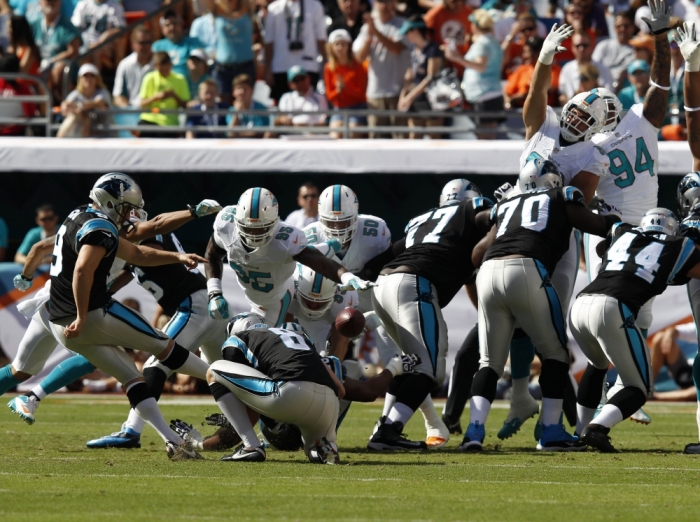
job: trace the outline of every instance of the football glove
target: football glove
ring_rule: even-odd
[[[338,239],[332,238],[326,241],[326,242],[329,246],[331,250],[334,254],[339,252],[342,248],[342,244],[341,243]]]
[[[208,308],[209,314],[213,319],[222,320],[227,320],[229,317],[228,303],[220,292],[214,292],[209,294],[209,301]]]
[[[13,279],[13,283],[15,288],[23,292],[25,292],[30,289],[33,283],[33,279],[26,278],[21,274],[17,274]]]
[[[413,354],[404,354],[402,357],[403,373],[412,373],[417,365],[421,364],[421,358]]]
[[[369,281],[364,280],[360,278],[349,272],[345,272],[341,277],[341,281],[343,286],[339,289],[344,290],[351,290],[364,291],[368,290],[376,285]]]
[[[192,214],[196,218],[200,218],[208,215],[215,214],[222,210],[223,207],[215,200],[210,199],[203,200],[194,207],[188,204],[188,208]]]
[[[191,425],[179,419],[170,420],[170,428],[174,431],[187,442],[189,442],[195,450],[203,450],[203,437],[199,431]]]
[[[539,61],[546,65],[551,65],[553,61],[554,55],[558,52],[562,52],[566,50],[561,44],[574,33],[573,27],[564,23],[560,27],[555,23],[544,41],[539,57]]]
[[[666,5],[666,0],[649,0],[648,4],[651,18],[641,17],[642,21],[646,23],[652,34],[657,35],[663,34],[670,30],[671,26],[672,7]]]
[[[388,363],[385,367],[385,369],[391,372],[394,377],[398,376],[403,374],[403,364],[401,356],[395,355]]]
[[[220,413],[215,413],[206,417],[205,420],[207,425],[221,427],[227,427],[232,426],[224,414]]]
[[[685,71],[692,72],[700,71],[700,42],[697,41],[695,24],[692,22],[685,22],[682,27],[677,28],[677,35],[673,38],[679,46],[681,52],[685,60]]]
[[[513,186],[509,183],[506,182],[494,191],[494,196],[497,202],[499,202],[503,199],[507,198],[509,193],[513,190]]]
[[[377,329],[382,324],[377,315],[374,311],[370,311],[363,314],[365,318],[365,329],[368,331],[373,331]]]

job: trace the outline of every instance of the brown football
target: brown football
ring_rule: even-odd
[[[346,337],[353,338],[361,334],[365,326],[365,319],[363,314],[355,308],[348,307],[342,310],[337,316],[335,320],[335,324],[336,328],[340,334]]]

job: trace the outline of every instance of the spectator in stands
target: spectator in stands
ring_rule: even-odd
[[[35,222],[37,227],[30,229],[26,234],[15,255],[14,260],[17,263],[24,263],[31,248],[34,244],[42,240],[55,235],[58,227],[59,217],[55,207],[51,204],[45,204],[37,207]],[[42,263],[48,263],[51,259],[51,254],[48,254]]]
[[[189,90],[193,97],[189,105],[200,102],[197,97],[201,83],[211,78],[209,74],[209,68],[207,64],[207,57],[203,50],[199,49],[196,49],[191,51],[187,61],[188,75],[187,77]]]
[[[79,0],[71,18],[72,24],[79,29],[82,35],[82,52],[95,47],[118,32],[122,28],[126,26],[124,11],[122,4],[112,0]]]
[[[513,27],[518,21],[521,16],[525,14],[536,15],[531,0],[514,0],[511,7],[508,8],[501,19],[494,24],[494,35],[500,42],[504,42],[508,36],[512,34]],[[536,33],[528,36],[538,36],[541,38],[545,38],[548,32],[546,26],[538,20],[536,20]]]
[[[502,69],[502,77],[507,78],[512,71],[524,62],[523,51],[523,47],[528,38],[535,36],[537,32],[536,18],[530,12],[519,15],[516,21],[511,27],[511,31],[501,43],[501,47],[504,54]]]
[[[425,25],[431,30],[429,34],[433,41],[439,45],[455,45],[459,53],[463,56],[468,50],[471,38],[471,24],[469,20],[469,15],[473,12],[473,8],[467,5],[465,0],[446,0],[430,9],[424,17]],[[460,74],[464,71],[459,67],[456,73]]]
[[[15,15],[10,19],[9,28],[9,32],[10,44],[7,52],[16,54],[20,62],[20,72],[33,75],[38,75],[41,58],[40,51],[36,44],[29,24],[24,16],[20,15]]]
[[[232,83],[232,89],[234,100],[233,104],[230,109],[230,113],[226,118],[227,124],[231,127],[245,127],[251,129],[255,127],[266,127],[270,125],[270,120],[268,116],[264,115],[255,115],[241,114],[241,112],[253,110],[258,111],[267,110],[267,107],[261,103],[253,100],[253,96],[254,82],[252,77],[243,74],[236,77]],[[269,133],[262,133],[251,130],[242,132],[229,132],[228,136],[234,138],[256,138],[269,137]]]
[[[365,23],[353,45],[353,51],[357,60],[361,62],[369,60],[367,96],[367,104],[370,109],[379,110],[396,110],[406,70],[410,63],[410,56],[407,49],[408,45],[399,34],[404,19],[395,14],[395,0],[375,0],[373,14],[365,14]],[[368,119],[370,127],[403,124],[403,118],[370,115]],[[370,138],[379,137],[378,133],[371,133]]]
[[[0,216],[0,262],[4,262],[9,244],[9,235],[8,228],[4,219]]]
[[[335,109],[367,110],[366,95],[368,76],[366,65],[356,60],[352,52],[351,46],[352,38],[349,32],[344,29],[337,29],[329,35],[327,47],[328,60],[324,69],[324,81],[326,89],[326,96],[331,106]],[[349,126],[353,128],[366,125],[366,116],[349,116]],[[344,118],[340,115],[331,115],[330,122],[330,128],[338,128],[344,126]],[[332,133],[331,137],[342,138],[342,133]]]
[[[64,17],[61,13],[61,0],[40,0],[42,15],[30,23],[35,41],[41,53],[42,60],[40,67],[43,77],[49,80],[49,85],[53,90],[56,101],[61,98],[60,87],[62,83],[64,68],[67,63],[78,55],[81,42],[81,37],[78,30],[72,25],[69,18]]]
[[[28,118],[33,116],[35,111],[35,105],[31,103],[11,101],[7,99],[19,95],[29,95],[33,94],[29,87],[25,84],[19,81],[0,78],[0,98],[6,99],[0,105],[0,116],[6,118]],[[10,54],[0,57],[0,74],[5,73],[15,73],[19,72],[19,60],[16,55]],[[26,134],[26,126],[18,124],[0,124],[0,136],[22,136]]]
[[[9,0],[10,7],[14,9],[15,14],[25,16],[30,23],[34,21],[37,18],[42,16],[42,9],[39,0]],[[61,14],[66,20],[70,20],[73,12],[78,0],[63,0],[61,4]]]
[[[61,104],[61,110],[64,120],[57,134],[58,138],[71,137],[86,137],[95,135],[90,114],[93,109],[108,109],[110,105],[110,97],[108,92],[105,88],[98,69],[95,65],[88,63],[81,66],[78,73],[78,81],[76,89],[70,93]],[[97,124],[106,124],[110,119],[104,115],[93,121]]]
[[[13,12],[6,0],[0,0],[0,55],[5,53],[9,44],[9,31],[10,19],[13,14]]]
[[[116,72],[113,93],[114,105],[123,108],[140,108],[140,87],[143,76],[154,69],[151,63],[153,56],[152,46],[153,40],[150,30],[143,26],[139,26],[131,32],[131,44],[133,52],[119,63]]]
[[[581,9],[583,13],[584,23],[586,27],[589,27],[595,31],[595,36],[602,39],[609,37],[609,31],[604,9],[598,0],[574,0],[573,4]]]
[[[311,76],[301,66],[292,66],[287,73],[290,92],[283,94],[279,102],[279,109],[281,113],[288,111],[307,111],[312,114],[300,114],[295,115],[283,114],[276,118],[275,125],[282,126],[325,126],[327,116],[324,114],[313,114],[315,112],[328,110],[326,98],[316,92],[311,83]]]
[[[615,89],[619,91],[619,87],[626,79],[626,68],[634,59],[634,50],[629,43],[634,34],[635,28],[631,15],[626,12],[621,12],[615,16],[614,26],[617,37],[607,39],[600,42],[595,46],[592,57],[593,61],[603,64],[610,71]]]
[[[197,49],[201,49],[204,45],[196,38],[184,35],[182,18],[173,10],[169,10],[164,13],[160,20],[160,25],[164,38],[153,43],[153,52],[165,52],[169,55],[173,72],[188,78],[187,60],[192,50]]]
[[[213,59],[216,53],[216,37],[214,29],[214,16],[212,12],[207,12],[194,19],[190,27],[189,34],[190,37],[196,38],[203,44],[203,48],[209,58]]]
[[[122,0],[123,5],[126,12],[137,12],[141,11],[148,14],[156,10],[161,7],[162,0]]]
[[[543,44],[543,39],[536,37],[531,37],[525,43],[522,54],[523,64],[516,68],[508,77],[504,90],[505,108],[521,108],[523,105],[531,84],[535,65]],[[553,106],[558,106],[558,87],[561,68],[558,64],[553,63],[552,72],[552,77],[548,94],[548,105]]]
[[[572,26],[576,33],[586,32],[590,37],[593,48],[596,43],[596,31],[589,26],[585,18],[583,8],[571,2],[565,9],[565,17],[564,22]],[[568,38],[561,44],[566,50],[556,54],[554,59],[561,65],[562,65],[574,59],[572,38]]]
[[[504,107],[504,100],[501,85],[501,71],[503,56],[503,52],[500,44],[493,34],[493,20],[486,10],[477,8],[469,18],[472,23],[473,41],[467,53],[463,58],[455,51],[448,48],[445,55],[447,59],[456,63],[465,68],[463,84],[466,101],[470,103],[475,111],[483,112],[502,111]],[[500,120],[499,118],[481,118],[477,126],[484,127],[496,126]],[[484,138],[491,137],[491,135],[477,133],[479,137]]]
[[[641,59],[651,64],[654,53],[654,37],[648,34],[638,34],[635,38],[631,39],[629,43],[633,48],[635,55],[635,59]]]
[[[642,60],[635,60],[628,66],[627,75],[631,85],[624,88],[618,93],[618,97],[624,109],[630,109],[635,103],[642,103],[649,88],[650,72],[650,65],[646,62]]]
[[[214,127],[218,126],[222,127],[226,126],[226,114],[211,112],[220,109],[226,110],[228,106],[217,101],[218,94],[218,89],[217,82],[212,79],[206,79],[199,84],[198,89],[198,104],[191,108],[201,110],[203,114],[195,114],[187,116],[186,127],[187,127],[186,136],[187,139],[201,138],[223,138],[225,135],[225,131],[214,131],[216,130],[202,131],[192,130],[189,128],[201,126]]]
[[[583,64],[591,63],[596,66],[599,72],[599,86],[613,89],[613,81],[609,71],[604,65],[599,62],[592,60],[593,47],[593,43],[589,34],[585,32],[573,34],[572,42],[575,59],[565,64],[562,68],[559,81],[560,100],[560,104],[563,105],[579,91],[579,84],[580,80],[579,67]]]
[[[363,21],[363,15],[369,11],[369,6],[365,3],[361,3],[360,0],[337,0],[337,4],[339,12],[333,19],[327,30],[328,35],[339,29],[345,29],[350,35],[353,42],[360,33]]]
[[[591,63],[587,63],[579,65],[579,85],[577,93],[586,92],[591,90],[597,87],[600,74],[596,66]]]
[[[290,213],[284,221],[291,225],[301,229],[314,222],[318,221],[318,211],[319,189],[315,183],[308,181],[301,185],[298,190],[297,203],[300,208]]]
[[[422,16],[414,15],[403,23],[399,35],[405,38],[411,45],[411,63],[406,72],[404,79],[404,84],[397,107],[399,111],[423,112],[432,110],[425,92],[428,86],[439,73],[443,65],[443,55],[438,45],[428,38],[428,30]],[[440,126],[443,120],[439,118],[419,118],[409,117],[408,121],[409,127],[426,126]],[[415,139],[421,139],[424,134],[411,132],[408,138]]]
[[[173,71],[173,67],[169,55],[165,52],[161,51],[154,54],[153,65],[155,70],[146,74],[143,79],[140,90],[140,106],[144,109],[171,110],[179,108],[185,108],[190,98],[190,94],[186,78],[182,75]],[[178,126],[178,114],[163,114],[157,112],[143,112],[138,123],[141,126]],[[146,130],[141,130],[140,137],[166,137],[170,134],[164,133],[150,132]]]

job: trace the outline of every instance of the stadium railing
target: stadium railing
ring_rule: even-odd
[[[0,73],[0,78],[7,80],[19,80],[30,81],[36,84],[45,94],[4,96],[0,96],[0,104],[7,103],[29,103],[44,104],[45,108],[44,115],[35,117],[6,117],[0,116],[0,124],[7,125],[21,125],[27,127],[35,125],[43,125],[46,129],[46,136],[51,136],[52,125],[51,121],[53,104],[50,90],[47,84],[38,77],[23,73]]]

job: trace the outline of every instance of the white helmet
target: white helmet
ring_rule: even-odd
[[[536,157],[527,162],[519,174],[518,183],[521,192],[533,192],[542,189],[549,189],[563,186],[563,179],[556,165],[551,161]]]
[[[279,221],[278,202],[274,195],[266,189],[257,187],[246,190],[241,196],[236,207],[235,218],[239,235],[244,245],[250,248],[262,248],[271,242],[276,226]]]
[[[691,172],[693,173],[686,174],[679,183],[677,191],[677,200],[680,213],[682,218],[687,217],[692,209],[700,203],[700,172]]]
[[[439,204],[440,207],[447,205],[447,204],[458,203],[466,199],[471,198],[480,197],[482,194],[476,185],[467,180],[462,178],[463,179],[454,179],[447,183],[442,190],[440,197]]]
[[[244,312],[237,315],[230,319],[226,327],[226,332],[229,337],[250,329],[253,327],[269,327],[265,322],[263,317],[256,313],[252,312]]]
[[[599,94],[588,92],[576,94],[562,109],[560,121],[560,132],[562,137],[567,141],[571,143],[582,141],[590,140],[593,135],[601,131],[607,120],[607,104]]]
[[[320,224],[325,234],[328,239],[334,238],[339,240],[343,245],[352,239],[357,228],[359,206],[357,197],[353,191],[348,187],[343,185],[332,185],[324,190],[321,194],[319,200],[319,218]]]
[[[336,289],[336,283],[316,272],[312,269],[302,264],[298,264],[298,273],[296,298],[300,306],[303,315],[312,320],[322,317],[332,305]]]
[[[89,196],[98,209],[114,221],[118,228],[124,227],[127,231],[134,226],[129,220],[133,209],[140,209],[144,205],[140,187],[131,177],[117,172],[103,175],[94,184]]]
[[[640,227],[644,233],[649,232],[656,234],[665,234],[671,236],[677,236],[680,232],[679,222],[675,214],[671,210],[659,207],[650,210],[646,212],[640,222]]]
[[[616,127],[621,120],[621,115],[623,108],[621,103],[614,92],[604,87],[599,87],[591,90],[590,92],[600,95],[606,104],[607,113],[606,120],[600,132],[610,132],[614,131]]]

